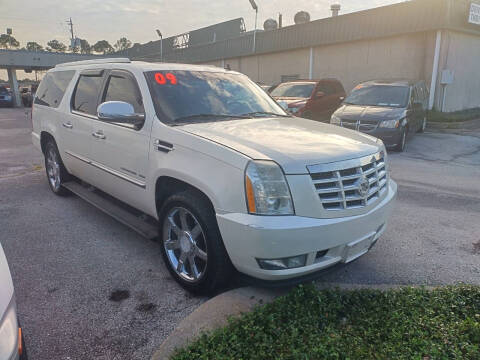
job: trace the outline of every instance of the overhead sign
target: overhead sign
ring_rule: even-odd
[[[471,3],[468,22],[474,24],[480,25],[480,4],[472,3]]]

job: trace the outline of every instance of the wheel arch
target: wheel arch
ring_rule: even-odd
[[[46,131],[41,131],[40,136],[40,142],[42,153],[46,154],[45,153],[45,148],[48,141],[51,140],[58,146],[56,143],[55,139],[52,134]]]
[[[157,213],[158,214],[165,200],[171,195],[178,192],[189,190],[196,192],[200,196],[206,200],[211,207],[211,211],[215,212],[215,208],[214,203],[210,197],[206,193],[199,188],[187,182],[176,177],[171,176],[167,175],[163,175],[158,177],[155,183],[155,201]]]

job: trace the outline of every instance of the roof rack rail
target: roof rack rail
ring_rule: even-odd
[[[66,67],[80,65],[100,64],[111,63],[131,63],[130,59],[128,58],[101,58],[99,59],[83,60],[81,61],[69,62],[58,64],[54,67]]]

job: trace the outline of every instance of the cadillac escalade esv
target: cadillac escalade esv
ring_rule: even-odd
[[[134,223],[143,216],[154,220],[164,259],[173,277],[190,291],[209,291],[227,281],[234,269],[255,278],[272,281],[302,277],[338,263],[347,263],[366,253],[384,232],[398,186],[390,179],[387,153],[381,140],[358,132],[289,115],[257,85],[244,75],[212,66],[135,62],[125,59],[101,59],[58,65],[46,74],[36,94],[33,107],[33,142],[45,156],[46,173],[51,190],[59,196],[72,190],[93,203],[92,194],[78,190],[80,182],[112,199],[108,206],[96,205],[108,212],[120,202],[137,213]]]

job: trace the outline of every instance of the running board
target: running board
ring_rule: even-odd
[[[158,229],[156,221],[150,217],[129,206],[91,186],[85,186],[75,181],[71,181],[61,185],[81,198],[130,228],[149,240],[155,240],[158,236]]]

